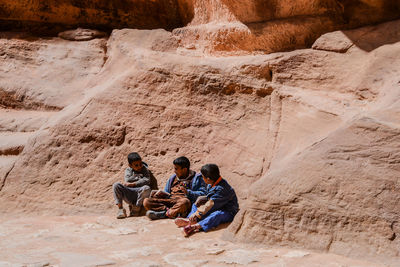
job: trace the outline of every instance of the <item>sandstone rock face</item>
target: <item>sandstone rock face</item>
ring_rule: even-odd
[[[77,41],[86,41],[91,40],[97,38],[101,38],[106,36],[106,34],[107,33],[96,30],[87,29],[77,28],[78,29],[61,32],[57,35],[61,38],[66,40]]]
[[[398,223],[400,214],[396,211],[400,201],[399,192],[400,163],[399,158],[400,137],[399,132],[400,106],[399,95],[400,83],[399,74],[400,70],[399,43],[380,46],[367,53],[361,51],[355,42],[343,57],[333,53],[328,54],[311,51],[308,57],[303,57],[297,52],[293,53],[290,65],[281,64],[280,68],[285,71],[285,78],[281,81],[297,88],[303,87],[313,91],[312,95],[325,94],[325,99],[317,101],[312,105],[325,103],[323,108],[317,108],[318,112],[326,111],[325,116],[313,114],[310,107],[305,111],[299,108],[293,109],[292,100],[304,104],[304,90],[293,90],[281,98],[280,125],[276,147],[277,152],[271,162],[270,170],[259,180],[251,186],[249,200],[247,204],[230,228],[230,236],[240,240],[252,240],[273,244],[288,244],[317,249],[323,249],[349,255],[366,255],[376,253],[399,257]],[[335,127],[298,150],[301,139],[298,131],[303,127],[314,132],[321,132],[321,127],[325,124]],[[319,122],[317,127],[310,127],[306,118],[324,118],[325,123]],[[381,27],[394,27],[388,36],[395,35],[399,36],[398,23],[388,23]],[[374,35],[370,28],[356,32],[361,36]],[[367,38],[363,41],[359,40],[360,48],[367,44]],[[337,42],[339,48],[344,43],[347,39]],[[331,43],[332,50],[337,51],[335,44]],[[295,127],[294,119],[302,124]],[[355,32],[342,32],[347,36]],[[307,97],[307,103],[313,97]],[[329,103],[332,99],[337,104]],[[274,76],[280,80],[278,74]]]
[[[101,69],[106,59],[106,39],[97,39],[87,42],[82,42],[77,44],[57,38],[36,40],[37,38],[21,33],[0,33],[0,105],[3,107],[11,107],[17,109],[35,109],[58,110],[70,104],[83,94],[81,87],[96,75]]]
[[[113,32],[108,44],[107,55],[108,59],[98,76],[91,81],[76,88],[85,88],[85,97],[75,96],[75,103],[66,107],[33,137],[7,178],[4,189],[10,200],[24,192],[19,199],[32,210],[56,207],[57,212],[70,212],[97,207],[101,210],[110,206],[110,187],[112,183],[121,179],[126,163],[126,155],[133,150],[139,151],[150,165],[162,186],[172,171],[172,160],[181,155],[187,155],[192,161],[195,170],[208,161],[216,161],[222,165],[234,166],[226,175],[231,177],[239,192],[248,190],[238,186],[243,182],[249,184],[260,176],[264,170],[267,144],[260,145],[268,132],[268,117],[266,113],[270,104],[268,97],[274,89],[268,85],[271,79],[268,64],[253,57],[239,59],[208,59],[190,58],[171,53],[154,52],[150,47],[170,37],[170,33],[163,31],[120,30]],[[47,191],[50,186],[52,193],[46,196],[46,202],[40,204],[41,190]],[[36,203],[23,201],[24,195],[30,199],[38,199]],[[94,195],[89,188],[97,188]],[[45,156],[37,152],[47,151]],[[32,183],[43,189],[35,188]],[[36,168],[39,173],[31,171]]]
[[[138,151],[149,165],[162,187],[172,170],[172,159],[182,155],[190,157],[194,170],[211,161],[220,165],[222,174],[235,188],[240,198],[241,210],[225,235],[235,240],[304,247],[351,255],[384,255],[386,260],[399,256],[399,175],[400,51],[400,20],[356,30],[330,33],[315,42],[313,48],[273,54],[253,54],[225,57],[209,57],[201,38],[197,42],[180,39],[178,31],[125,29],[112,31],[111,37],[73,43],[59,38],[36,38],[20,34],[1,34],[0,58],[1,134],[0,157],[0,206],[2,212],[70,214],[81,212],[101,213],[112,207],[111,184],[122,179],[128,152]],[[230,23],[254,8],[242,6],[244,14],[228,15],[222,7],[230,3],[217,2],[222,5],[212,14],[205,13],[206,18],[216,14]],[[266,13],[247,17],[251,21],[266,19]],[[282,10],[267,18],[297,14]],[[195,2],[193,8],[195,12],[202,7]],[[244,52],[239,45],[233,52]],[[192,28],[198,18],[194,14]],[[316,12],[309,6],[308,12]]]
[[[108,29],[128,27],[153,29],[154,28],[163,28],[170,29],[184,25],[180,17],[178,3],[174,0],[159,0],[155,1],[137,0],[130,1],[126,0],[117,1],[95,0],[84,1],[58,0],[35,0],[31,1],[23,0],[14,0],[0,2],[0,20],[7,21],[21,22],[27,25],[55,24],[75,27],[79,26],[100,27]],[[12,24],[8,23],[6,27],[12,27]],[[188,5],[183,2],[182,8]]]
[[[86,84],[98,74],[105,62],[106,39],[96,39],[88,42],[74,43],[57,38],[51,39],[38,39],[28,34],[18,33],[6,33],[2,32],[0,42],[0,134],[1,138],[0,153],[0,189],[4,186],[5,180],[15,163],[19,155],[31,137],[35,136],[39,129],[63,108],[69,105],[84,95]]]
[[[68,0],[58,1],[47,0],[43,1],[36,1],[17,0],[0,3],[0,29],[28,28],[32,31],[49,34],[57,34],[56,30],[63,31],[67,28],[86,27],[108,29],[128,27],[142,29],[150,29],[161,28],[173,30],[173,35],[161,47],[166,50],[173,41],[183,50],[196,50],[197,54],[243,54],[243,52],[259,52],[268,53],[308,47],[322,34],[340,29],[348,29],[390,20],[400,17],[400,2],[391,0],[373,0],[366,1],[344,0],[286,0],[282,1],[272,0],[250,0],[242,1],[220,0],[168,0],[146,1],[142,0],[126,1],[72,1]]]
[[[398,18],[400,13],[400,2],[388,0],[378,1],[357,1],[335,0],[323,1],[317,0],[277,1],[273,0],[267,1],[254,0],[242,1],[218,0],[194,0],[193,5],[194,14],[192,21],[185,27],[172,30],[175,39],[179,39],[180,44],[183,49],[194,49],[211,54],[236,54],[240,51],[260,52],[260,51],[268,53],[309,47],[321,34],[340,29],[347,29]]]

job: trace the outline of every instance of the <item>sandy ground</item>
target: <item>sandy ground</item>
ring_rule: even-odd
[[[273,248],[261,245],[239,244],[229,242],[220,239],[225,227],[206,233],[202,232],[195,234],[189,238],[184,238],[179,228],[170,220],[151,221],[144,217],[133,217],[117,221],[112,214],[83,216],[36,216],[10,215],[2,214],[0,218],[0,266],[36,266],[105,266],[109,265],[118,266],[248,266],[290,267],[311,266],[338,267],[352,267],[385,266],[378,264],[344,257],[339,255],[319,253],[310,251],[281,248]]]

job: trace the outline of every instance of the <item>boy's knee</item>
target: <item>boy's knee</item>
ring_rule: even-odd
[[[149,198],[145,198],[143,202],[143,205],[146,210],[149,210],[149,206],[150,202],[149,204]]]
[[[183,198],[181,201],[182,205],[186,206],[187,207],[191,207],[191,201],[187,198]]]
[[[150,196],[151,190],[150,186],[146,185],[142,187],[141,191],[143,192],[141,194],[143,199],[144,196],[144,198],[148,198]]]
[[[150,194],[151,190],[150,186],[146,185],[145,184],[142,188],[142,191],[145,192],[149,192]]]
[[[115,191],[123,188],[123,185],[121,183],[117,182],[113,184],[113,191]]]

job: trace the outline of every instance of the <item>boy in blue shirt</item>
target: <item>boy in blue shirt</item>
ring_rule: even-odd
[[[183,234],[187,237],[192,234],[201,230],[206,232],[211,229],[216,227],[221,224],[233,221],[234,217],[237,213],[239,209],[238,200],[234,190],[228,183],[226,180],[221,178],[218,166],[214,164],[206,164],[201,169],[202,176],[206,184],[208,184],[205,197],[199,197],[195,204],[192,205],[192,209],[187,218],[179,218],[175,219],[175,224],[179,227],[183,227]]]
[[[189,159],[183,156],[175,159],[173,162],[175,172],[167,181],[164,191],[159,190],[157,191],[153,191],[150,197],[145,199],[143,205],[147,209],[146,216],[153,220],[167,218],[175,218],[179,216],[186,216],[190,210],[191,204],[196,200],[198,196],[204,195],[205,191],[205,184],[200,173],[198,174],[190,169],[190,163]]]

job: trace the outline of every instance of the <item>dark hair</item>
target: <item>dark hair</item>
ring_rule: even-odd
[[[211,179],[213,181],[217,181],[220,176],[220,174],[218,166],[215,164],[207,164],[203,166],[202,165],[201,171],[202,175],[207,178]]]
[[[137,152],[133,152],[129,154],[128,155],[128,163],[131,164],[132,164],[132,162],[136,161],[140,161],[142,160],[140,156]]]
[[[183,156],[181,157],[176,158],[173,162],[174,165],[177,165],[181,167],[182,168],[187,168],[188,171],[190,168],[190,162],[188,158],[184,156]]]

